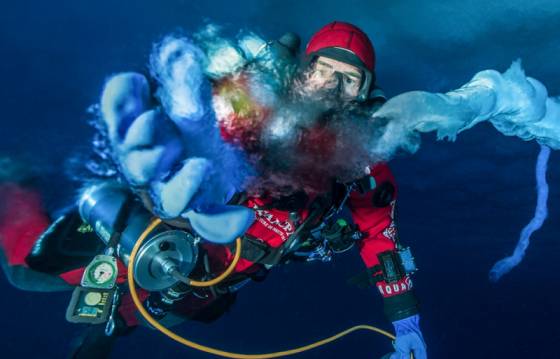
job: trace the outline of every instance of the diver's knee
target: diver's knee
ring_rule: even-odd
[[[101,101],[101,112],[104,120],[107,124],[109,133],[112,139],[117,140],[122,139],[131,123],[137,117],[148,109],[150,101],[150,89],[148,81],[144,75],[132,72],[126,72],[112,76],[106,83],[102,92]]]

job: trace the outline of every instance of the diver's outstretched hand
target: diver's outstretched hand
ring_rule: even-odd
[[[147,78],[139,73],[130,72],[116,74],[107,81],[103,90],[101,98],[101,115],[106,125],[113,152],[121,172],[134,187],[142,187],[147,185],[158,177],[158,172],[168,170],[167,166],[178,160],[182,147],[177,131],[162,111],[152,104],[149,84]],[[163,163],[166,158],[168,163]]]
[[[221,175],[222,166],[214,160],[203,145],[212,146],[211,141],[218,141],[211,124],[201,121],[200,115],[212,113],[211,109],[190,108],[195,112],[189,112],[169,98],[156,101],[151,91],[148,79],[140,73],[129,72],[116,74],[107,81],[101,97],[101,115],[106,125],[114,156],[120,171],[133,188],[148,195],[153,205],[152,211],[162,218],[187,217],[202,237],[214,242],[228,242],[243,234],[254,219],[253,211],[245,207],[225,205],[236,190],[231,178]],[[183,104],[191,101],[202,107],[200,87],[183,92]],[[199,71],[196,64],[191,63],[194,72]],[[222,158],[227,158],[227,151],[221,151]],[[183,109],[182,114],[176,107]],[[181,70],[188,72],[188,68]]]
[[[396,338],[393,344],[396,352],[387,354],[381,358],[383,359],[410,359],[410,353],[413,353],[415,359],[427,359],[427,354],[426,345],[419,327],[419,315],[415,315],[393,322],[396,333]]]
[[[173,218],[179,216],[188,205],[193,195],[198,189],[206,173],[208,162],[202,158],[188,158],[179,130],[167,116],[162,108],[153,103],[148,81],[144,75],[132,72],[117,74],[107,81],[101,97],[101,113],[106,124],[113,153],[121,173],[133,187],[149,193],[155,209],[162,217]]]

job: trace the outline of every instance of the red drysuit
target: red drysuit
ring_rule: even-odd
[[[4,267],[19,275],[10,279],[15,285],[30,290],[40,282],[45,286],[44,273],[29,270],[25,271],[27,266],[25,259],[42,231],[46,229],[49,221],[42,208],[38,194],[30,189],[23,188],[15,184],[5,184],[0,186],[0,195],[3,200],[0,209],[0,247],[3,253]],[[392,192],[392,198],[387,206],[375,207],[373,199],[376,189],[362,194],[357,191],[352,192],[347,203],[355,223],[365,235],[358,243],[360,255],[368,269],[379,264],[377,254],[395,249],[396,229],[394,221],[394,212],[396,191]],[[262,199],[250,198],[243,204],[255,209],[256,220],[246,233],[272,247],[278,247],[294,232],[295,226],[289,219],[289,212],[275,209],[260,209],[265,204]],[[411,296],[412,281],[406,276],[396,283],[388,284],[381,280],[375,284],[386,301],[393,302],[387,314],[391,320],[413,314],[416,310],[416,301],[398,299]],[[233,256],[228,247],[211,244],[204,245],[208,254],[212,270],[219,274],[229,264]],[[215,295],[208,295],[206,299],[193,296],[186,297],[183,302],[176,305],[176,309],[189,316],[216,300]],[[67,288],[78,285],[85,268],[76,268],[59,274],[57,278],[52,278],[52,287],[64,288],[63,283],[68,283]],[[378,164],[372,168],[370,173],[378,187],[389,182],[395,188],[394,178],[386,164]],[[120,312],[130,326],[136,324],[135,311],[128,297],[123,296]],[[235,269],[235,273],[253,273],[263,266],[242,258]],[[119,260],[119,284],[126,280],[126,270]],[[299,213],[303,220],[307,215],[307,209],[302,208]],[[141,297],[145,298],[149,295],[144,292]]]

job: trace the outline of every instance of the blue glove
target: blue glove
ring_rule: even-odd
[[[199,51],[189,41],[177,39],[164,42],[154,56],[152,65],[155,78],[161,83],[157,95],[162,105],[155,107],[151,98],[149,80],[141,74],[129,72],[117,74],[110,78],[105,85],[100,103],[102,118],[106,126],[114,157],[121,173],[131,185],[149,195],[154,208],[153,212],[161,218],[172,218],[181,217],[189,219],[194,230],[209,242],[224,243],[230,242],[243,235],[254,220],[254,211],[244,206],[226,205],[232,196],[241,189],[247,177],[252,174],[252,169],[240,152],[221,139],[211,105],[209,82],[204,78],[200,64],[196,61]],[[177,68],[183,77],[174,78]]]
[[[396,334],[396,339],[393,343],[395,350],[395,352],[387,356],[390,359],[410,359],[410,353],[413,353],[415,359],[427,359],[426,345],[419,327],[419,323],[420,315],[414,315],[404,319],[393,322]]]

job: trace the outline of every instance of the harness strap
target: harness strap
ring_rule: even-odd
[[[328,209],[329,200],[323,197],[319,197],[311,203],[308,217],[305,219],[283,244],[278,247],[271,247],[257,238],[247,234],[244,235],[242,243],[242,258],[252,262],[268,266],[274,266],[282,262],[288,253],[295,249],[298,240],[305,238],[308,233]],[[230,244],[230,250],[234,249]]]
[[[350,285],[361,289],[365,289],[376,285],[376,283],[384,279],[383,273],[379,273],[383,270],[381,265],[376,265],[371,267],[370,267],[356,275],[348,279],[347,282]]]
[[[278,252],[282,251],[282,246],[274,248],[267,245],[255,237],[245,234],[242,241],[242,258],[255,263],[266,265],[275,265],[279,262],[275,260],[278,256]],[[230,250],[233,250],[234,246],[233,245],[229,245]]]
[[[114,224],[113,223],[114,230],[105,248],[115,248],[120,241],[122,233],[126,228],[128,218],[129,218],[132,207],[134,200],[133,196],[129,193],[127,197],[118,212]]]
[[[377,184],[373,176],[368,175],[359,179],[354,182],[358,191],[362,194],[364,194],[373,190],[377,187]]]
[[[376,186],[375,180],[371,176],[367,176],[351,185],[344,185],[333,182],[333,188],[331,192],[323,196],[319,196],[313,200],[309,206],[309,215],[298,227],[282,245],[278,247],[271,247],[251,235],[245,235],[242,242],[242,258],[253,262],[268,266],[274,266],[284,261],[289,254],[294,252],[304,241],[310,234],[310,232],[320,224],[321,219],[328,221],[337,213],[347,200],[351,191],[356,188],[361,191],[366,192],[375,188]],[[279,208],[285,210],[295,211],[300,208],[302,203],[306,201],[306,195],[302,192],[281,199],[273,202],[262,207],[264,209]]]

